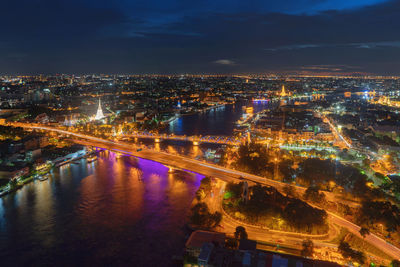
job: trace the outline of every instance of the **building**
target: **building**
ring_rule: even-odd
[[[65,115],[65,116],[64,120],[62,124],[66,126],[72,126],[78,123],[80,116],[80,114],[78,113],[71,113],[73,114]]]
[[[198,265],[201,266],[208,266],[209,261],[213,250],[215,246],[211,243],[207,243],[209,242],[203,244],[199,255],[198,258]]]
[[[35,122],[43,124],[45,124],[49,123],[49,118],[47,114],[46,113],[42,113],[40,114],[35,118]]]
[[[221,266],[244,266],[248,267],[269,266],[313,266],[318,267],[320,266],[337,267],[341,265],[331,262],[330,262],[305,258],[298,256],[282,254],[268,251],[264,251],[256,249],[257,241],[247,240],[240,240],[239,249],[233,249],[225,248],[225,234],[213,232],[197,230],[191,234],[186,244],[186,253],[197,259],[197,264],[202,267]]]
[[[99,103],[97,111],[95,118],[95,120],[100,120],[104,118],[105,118],[105,117],[102,110],[101,104],[101,100],[99,98]]]
[[[186,252],[195,257],[198,257],[200,254],[204,244],[207,243],[215,243],[223,247],[225,244],[225,238],[226,238],[225,234],[221,233],[207,231],[199,230],[195,230],[190,236],[185,245],[186,249]]]
[[[0,166],[0,179],[9,179],[9,180],[13,179],[29,174],[29,167],[25,166],[18,166],[14,165],[16,166]]]
[[[21,140],[24,146],[24,149],[27,150],[37,150],[35,149],[46,147],[48,144],[48,138],[44,136],[40,136],[30,135]]]
[[[288,95],[285,90],[285,86],[283,85],[282,84],[282,89],[280,93],[280,96],[283,97],[288,96]]]

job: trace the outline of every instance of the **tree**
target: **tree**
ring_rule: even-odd
[[[225,188],[227,192],[230,192],[233,198],[240,198],[243,192],[243,182],[237,183],[229,182],[226,186],[226,188]]]
[[[365,239],[366,236],[370,234],[370,232],[368,228],[362,227],[361,228],[359,231],[360,235]]]
[[[211,177],[206,177],[201,180],[200,188],[201,188],[206,192],[204,193],[208,193],[211,189],[212,188],[211,181]]]
[[[203,189],[201,188],[199,188],[196,192],[196,198],[199,202],[200,201],[204,199],[206,195]]]
[[[337,166],[331,162],[333,161],[327,160],[323,160],[316,158],[309,158],[300,163],[299,166],[301,171],[298,176],[301,182],[306,186],[314,185],[323,183],[327,181],[334,180],[336,171],[335,166]]]
[[[222,215],[221,213],[217,211],[216,213],[215,211],[215,213],[211,215],[212,225],[212,227],[216,227],[217,226],[221,223],[222,219]]]
[[[240,146],[238,150],[238,158],[236,162],[236,166],[240,169],[244,171],[252,173],[259,174],[266,171],[272,167],[267,164],[269,159],[267,150],[262,144],[254,143],[245,144]]]
[[[319,188],[315,186],[311,186],[307,188],[304,194],[304,198],[307,200],[311,200],[312,202],[319,203],[324,203],[325,201],[325,194],[321,192],[319,192]]]
[[[362,227],[361,227],[359,231],[360,234],[363,238],[363,242],[365,246],[365,237],[370,234],[370,232],[368,228]]]
[[[393,261],[392,259],[391,266],[394,267],[400,267],[400,261],[395,259]]]
[[[322,227],[326,226],[326,221],[327,215],[326,211],[321,209],[315,208],[304,202],[298,199],[293,199],[285,208],[283,212],[283,218],[290,224],[299,230],[311,232],[314,227]]]
[[[207,224],[209,213],[210,215],[209,210],[207,204],[203,202],[199,202],[201,203],[198,203],[191,208],[192,214],[190,219],[191,223],[195,224],[196,225],[203,226]]]
[[[282,191],[286,194],[287,198],[288,196],[292,196],[292,197],[296,196],[296,191],[293,185],[286,184],[283,188]]]
[[[364,253],[355,250],[351,248],[349,244],[343,240],[342,240],[339,245],[338,248],[339,252],[341,253],[344,258],[353,260],[361,264],[364,264],[365,260],[365,256]]]
[[[301,255],[305,257],[312,257],[312,256],[314,252],[314,245],[312,241],[313,240],[307,239],[302,242],[302,247]]]
[[[284,160],[279,163],[279,171],[283,176],[283,181],[286,182],[292,182],[293,180],[293,178],[296,173],[295,169],[292,168],[293,164],[293,161],[291,160]]]
[[[343,204],[339,202],[339,203],[336,204],[338,205],[337,208],[339,213],[343,215],[342,216],[348,215],[352,215],[353,214],[351,209],[347,204]]]
[[[248,235],[245,228],[242,226],[237,226],[235,231],[234,234],[235,238],[240,240],[244,239],[248,239]]]
[[[220,212],[210,213],[207,204],[203,202],[199,202],[190,209],[192,213],[190,218],[190,222],[195,225],[207,228],[213,228],[219,225],[222,219],[222,215]]]
[[[395,232],[400,225],[400,210],[398,206],[393,204],[388,201],[363,201],[359,214],[357,219],[358,223],[363,224],[372,225],[376,223],[382,223],[385,225],[388,232]]]

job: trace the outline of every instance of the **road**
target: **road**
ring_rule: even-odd
[[[163,164],[203,174],[203,175],[215,177],[228,182],[232,181],[236,181],[241,177],[248,181],[276,187],[276,188],[281,190],[286,184],[281,182],[272,180],[262,177],[230,169],[185,157],[179,155],[175,155],[163,152],[159,152],[148,149],[143,149],[142,151],[138,152],[135,145],[111,141],[95,137],[44,126],[23,125],[19,124],[20,127],[47,131],[51,131],[83,139],[86,141],[74,140],[78,143],[94,146],[102,147],[108,149],[119,151],[138,157],[147,159],[159,162]],[[394,258],[400,259],[400,249],[373,234],[369,234],[364,240],[377,247]],[[328,218],[332,222],[347,229],[354,234],[362,238],[359,233],[360,227],[332,213],[328,212],[329,217]],[[297,187],[295,188],[303,192],[306,189],[301,187]]]
[[[344,142],[348,149],[352,147],[350,143],[343,137],[332,123],[324,114],[322,117],[323,118],[325,122],[327,122],[330,127],[332,132],[336,138],[342,140],[342,142]]]

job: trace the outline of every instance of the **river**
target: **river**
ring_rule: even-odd
[[[0,199],[0,266],[72,266],[76,265],[95,266],[113,265],[124,266],[172,266],[171,256],[182,254],[185,241],[189,232],[186,228],[187,218],[193,198],[203,176],[191,172],[168,173],[168,168],[159,163],[127,156],[118,159],[113,152],[101,151],[97,161],[89,163],[84,159],[74,163],[53,169],[50,179],[43,181],[36,181],[24,186],[23,188]],[[231,134],[234,123],[240,118],[242,111],[241,105],[231,105],[202,114],[184,116],[172,123],[168,131],[177,134]],[[263,107],[254,106],[256,111]]]

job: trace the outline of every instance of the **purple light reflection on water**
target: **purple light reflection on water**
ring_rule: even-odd
[[[65,265],[91,265],[152,266],[152,263],[163,263],[157,266],[170,266],[171,256],[179,254],[182,250],[188,233],[185,225],[193,198],[203,176],[191,172],[177,171],[169,174],[168,167],[156,162],[130,156],[115,157],[115,153],[108,151],[99,152],[98,160],[89,164],[84,160],[54,170],[54,176],[47,181],[31,183],[16,192],[1,199],[2,206],[0,213],[2,220],[0,224],[0,251],[2,265],[40,265],[44,266]]]
[[[140,158],[138,158],[139,165],[140,169],[146,169],[150,170],[155,173],[164,173],[168,172],[169,168],[162,164],[157,162]]]

